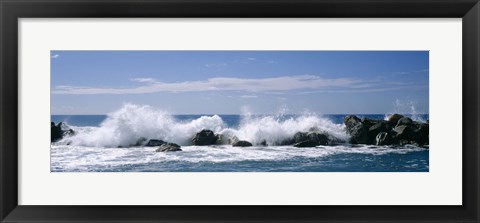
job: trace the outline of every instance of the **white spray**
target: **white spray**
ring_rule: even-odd
[[[75,146],[106,147],[129,146],[134,144],[142,137],[149,139],[158,139],[183,145],[190,145],[191,138],[198,132],[204,129],[209,129],[215,132],[231,136],[235,136],[242,140],[246,140],[258,145],[264,141],[269,145],[277,145],[284,140],[292,137],[296,132],[303,131],[307,131],[314,128],[331,136],[339,139],[346,140],[347,138],[343,124],[335,124],[329,120],[314,114],[307,114],[285,118],[283,114],[275,115],[267,115],[257,116],[249,114],[243,115],[238,129],[228,128],[220,116],[216,115],[210,116],[205,116],[189,121],[180,121],[176,119],[170,114],[164,111],[155,109],[149,106],[143,106],[131,104],[126,104],[120,109],[108,115],[105,121],[102,122],[99,127],[79,127],[75,128],[77,134],[66,138],[58,143],[68,144]]]

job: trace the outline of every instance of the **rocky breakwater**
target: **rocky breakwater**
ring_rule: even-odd
[[[204,146],[209,145],[231,145],[235,147],[249,147],[253,145],[253,144],[249,142],[244,140],[240,140],[235,136],[231,136],[231,137],[221,134],[216,134],[212,131],[207,129],[204,129],[196,134],[193,138],[192,141],[192,145]]]
[[[180,148],[180,146],[174,143],[166,143],[162,144],[157,150],[156,148],[156,152],[166,152],[183,151]]]
[[[327,134],[319,132],[314,128],[313,128],[308,131],[295,133],[293,137],[290,139],[286,140],[281,143],[281,145],[292,145],[295,147],[314,147],[322,145],[327,145],[331,144],[331,140],[329,138]]]
[[[296,147],[314,147],[322,145],[332,145],[343,141],[330,136],[316,128],[312,128],[307,131],[296,132],[292,137],[287,139],[280,142],[274,143],[274,145],[279,145],[281,146],[288,145]],[[235,136],[229,136],[221,134],[216,134],[210,130],[205,129],[195,134],[192,140],[192,145],[206,146],[207,145],[231,145],[234,147],[249,147],[255,145],[247,140],[242,140]],[[257,146],[268,146],[267,142],[268,141],[264,140],[259,143],[254,144]]]
[[[428,122],[426,123],[414,121],[410,118],[399,114],[393,114],[386,119],[388,120],[380,120],[365,118],[359,118],[356,116],[346,116],[344,119],[346,130],[350,137],[350,143],[355,144],[384,145],[404,145],[409,144],[419,146],[424,146],[429,144],[429,126]]]

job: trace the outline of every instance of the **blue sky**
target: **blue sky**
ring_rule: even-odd
[[[309,112],[324,114],[378,114],[389,113],[403,109],[398,104],[415,106],[416,111],[420,113],[428,113],[429,51],[51,51],[51,98],[52,114],[106,114],[116,110],[126,103],[148,105],[177,114],[240,114],[246,110],[259,114],[271,114],[283,110],[290,114]]]

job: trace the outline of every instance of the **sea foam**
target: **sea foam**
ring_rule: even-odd
[[[258,145],[264,141],[269,145],[277,145],[284,140],[292,137],[296,132],[303,131],[307,131],[314,128],[318,131],[326,133],[332,137],[343,140],[348,139],[343,125],[334,123],[328,119],[314,114],[308,114],[288,117],[283,115],[252,115],[248,114],[242,115],[240,124],[238,128],[229,128],[219,115],[203,116],[199,118],[187,121],[182,121],[175,119],[175,117],[169,113],[146,105],[125,104],[122,108],[108,115],[105,121],[102,122],[99,127],[73,127],[77,133],[73,136],[62,139],[58,144],[69,144],[75,146],[104,147],[127,147],[133,145],[142,137],[149,139],[159,139],[170,142],[176,143],[183,146],[190,145],[190,141],[195,134],[203,129],[210,129],[216,133],[220,133],[231,137],[235,136],[241,140],[246,140]]]

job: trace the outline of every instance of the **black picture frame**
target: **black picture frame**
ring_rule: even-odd
[[[0,0],[0,32],[1,40],[0,63],[0,102],[1,106],[0,119],[0,222],[188,222],[192,221],[199,222],[479,222],[479,162],[479,74],[480,6],[477,0],[221,0],[113,0]],[[18,18],[74,18],[76,17],[94,18],[151,17],[201,17],[224,18],[230,17],[289,18],[297,17],[400,18],[462,18],[463,64],[462,84],[463,104],[463,205],[459,206],[283,206],[42,206],[32,206],[18,205],[18,110]]]

